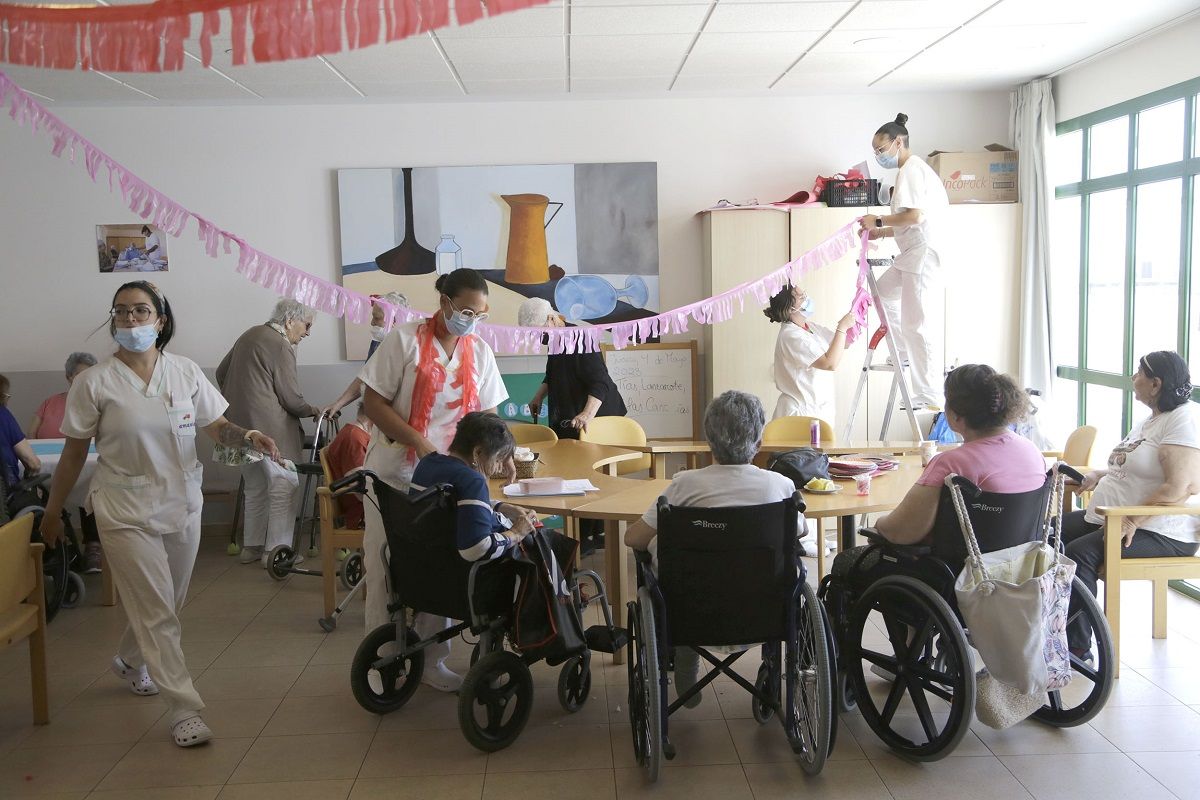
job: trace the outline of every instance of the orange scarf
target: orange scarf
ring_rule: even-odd
[[[434,321],[430,320],[417,327],[418,351],[417,373],[412,396],[408,424],[424,437],[427,433],[434,405],[445,388],[447,373],[446,367],[438,360],[435,344]],[[459,338],[458,344],[460,364],[456,381],[450,385],[454,388],[462,388],[461,399],[448,403],[446,407],[458,410],[456,419],[461,419],[465,414],[480,409],[474,365],[475,336],[469,335]]]

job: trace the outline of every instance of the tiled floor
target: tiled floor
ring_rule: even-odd
[[[590,702],[575,716],[560,711],[555,696],[556,671],[535,667],[536,705],[529,725],[513,748],[488,756],[469,747],[456,726],[455,698],[422,688],[405,709],[383,718],[361,711],[350,695],[347,669],[363,627],[360,607],[344,617],[336,632],[326,635],[315,624],[321,612],[320,580],[296,575],[281,584],[225,555],[223,540],[205,538],[183,620],[185,652],[217,739],[209,746],[183,751],[170,743],[162,702],[129,694],[106,670],[124,620],[120,609],[91,605],[62,612],[50,627],[52,724],[32,727],[25,646],[0,651],[0,799],[22,797],[205,800],[417,799],[588,798],[847,798],[913,800],[1200,798],[1200,604],[1172,595],[1168,640],[1151,639],[1148,586],[1125,584],[1123,672],[1106,710],[1089,725],[1063,731],[1028,722],[1003,733],[976,725],[951,757],[935,764],[915,765],[898,759],[881,746],[857,714],[843,716],[836,752],[818,778],[807,778],[796,765],[777,724],[760,727],[750,717],[747,695],[729,680],[716,681],[700,706],[671,718],[678,753],[655,786],[646,785],[633,760],[626,713],[625,666],[596,669]],[[462,665],[469,649],[459,643],[452,660]],[[94,598],[99,581],[88,578]]]

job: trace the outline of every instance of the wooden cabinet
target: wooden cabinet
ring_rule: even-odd
[[[1020,204],[950,205],[940,229],[944,301],[932,307],[944,332],[942,345],[945,364],[985,363],[1010,374],[1017,374],[1020,337],[1020,262],[1021,210]],[[706,213],[704,225],[704,249],[710,295],[766,273],[807,251],[869,209],[813,207],[793,209],[787,214],[767,209]],[[769,416],[779,395],[770,376],[777,327],[752,308],[728,322],[707,328],[706,350],[712,394],[736,387],[759,395]],[[857,270],[856,252],[805,277],[801,283],[815,302],[814,320],[832,328],[853,299]],[[838,436],[843,432],[864,359],[866,341],[878,325],[873,313],[868,333],[845,352],[835,379]],[[890,387],[891,373],[875,372],[870,377],[866,399],[858,411],[852,437],[877,439]],[[899,416],[892,422],[892,435],[903,439],[908,430]],[[895,252],[893,241],[886,240],[872,256],[885,257]],[[882,343],[875,359],[880,363],[886,354]],[[871,213],[887,213],[887,209],[870,209]]]

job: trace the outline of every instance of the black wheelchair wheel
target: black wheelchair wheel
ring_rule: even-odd
[[[388,623],[378,627],[366,636],[357,648],[351,667],[351,688],[356,701],[367,711],[377,714],[386,714],[401,708],[412,696],[419,686],[424,666],[424,651],[418,651],[379,668],[372,666],[378,661],[394,652],[397,647],[395,623]],[[410,644],[419,641],[416,632],[410,628],[406,631],[406,642]]]
[[[81,604],[86,596],[86,588],[82,577],[77,573],[73,571],[67,571],[67,585],[62,602],[61,607],[66,608],[74,608]]]
[[[829,658],[829,648],[821,605],[813,588],[803,582],[796,617],[795,661],[790,664],[787,690],[791,699],[785,727],[793,752],[799,757],[801,767],[807,774],[816,775],[822,770],[831,750],[831,726],[835,724],[833,708],[831,666]]]
[[[1090,628],[1094,645],[1093,654],[1095,659],[1091,662],[1074,654],[1070,656],[1073,676],[1070,684],[1065,688],[1048,692],[1047,703],[1031,717],[1054,727],[1073,727],[1086,723],[1102,710],[1111,692],[1114,683],[1116,658],[1111,633],[1104,615],[1097,601],[1088,589],[1075,578],[1072,588],[1073,596],[1080,600],[1079,608],[1068,617],[1068,625],[1082,618]]]
[[[663,705],[662,701],[661,668],[652,601],[649,591],[644,587],[639,589],[637,602],[628,604],[628,623],[630,627],[629,670],[629,696],[628,701],[635,758],[645,771],[647,779],[652,782],[658,779],[663,753],[662,720]]]
[[[857,707],[857,703],[851,681],[845,671],[839,669],[835,678],[835,700],[838,713],[852,713]]]
[[[289,545],[279,545],[269,553],[267,571],[274,580],[281,581],[287,578],[295,560],[295,553]]]
[[[338,573],[339,580],[341,584],[346,591],[351,591],[360,583],[365,574],[362,554],[358,552],[354,552],[345,559]]]
[[[586,651],[581,655],[575,656],[569,659],[560,670],[558,682],[558,700],[563,709],[569,713],[576,713],[582,708],[589,698],[592,681],[592,677],[590,669],[590,653]]]
[[[759,669],[754,685],[756,692],[772,697],[778,702],[779,690],[779,682],[778,675],[772,680],[772,667],[764,660]],[[774,708],[757,697],[751,697],[751,703],[752,717],[761,725],[766,724],[774,715]]]
[[[846,669],[863,719],[888,747],[915,761],[936,761],[951,753],[968,730],[975,705],[976,683],[964,630],[947,602],[924,583],[906,576],[889,576],[876,581],[862,594],[850,612],[848,627],[843,641]],[[879,652],[862,644],[872,611],[881,614],[892,652]],[[881,704],[871,693],[865,677],[871,664],[893,675],[891,687]],[[929,697],[943,701],[947,706],[934,712]],[[896,718],[906,697],[910,704],[904,717]]]
[[[485,655],[468,671],[459,695],[458,713],[461,730],[470,744],[483,752],[495,752],[510,746],[520,734],[528,720],[532,709],[533,695],[532,677],[527,666],[518,655],[507,652],[493,652]]]
[[[836,746],[839,724],[839,714],[843,711],[844,698],[841,693],[843,684],[842,675],[838,668],[836,638],[827,609],[823,600],[818,593],[818,605],[820,609],[824,628],[828,662],[831,679],[831,691],[833,695],[833,705],[830,720],[830,733],[827,753],[831,756]]]

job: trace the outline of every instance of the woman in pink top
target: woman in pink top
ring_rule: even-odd
[[[1008,425],[1026,417],[1029,406],[1028,397],[1012,378],[984,365],[963,365],[951,372],[945,379],[946,418],[950,428],[964,438],[964,445],[934,457],[916,483],[895,510],[878,520],[875,527],[888,540],[898,544],[913,544],[923,541],[932,531],[945,478],[952,473],[963,476],[985,491],[1004,494],[1029,492],[1044,485],[1046,470],[1045,458],[1033,443],[1008,429]]]
[[[33,439],[58,438],[65,438],[60,429],[65,414],[67,391],[47,397],[38,409],[29,428]],[[69,387],[77,375],[87,368],[96,364],[97,360],[95,356],[86,352],[73,352],[67,359],[65,365],[65,375]]]

